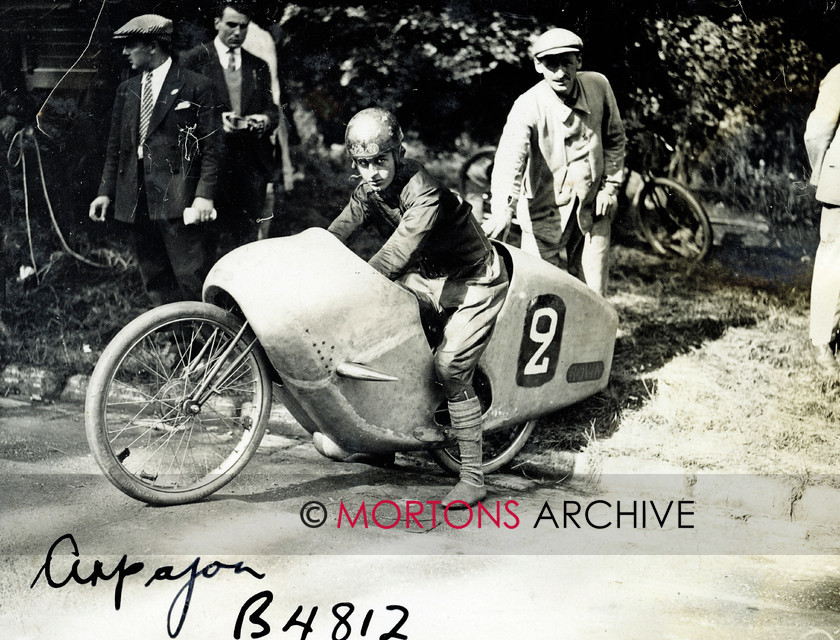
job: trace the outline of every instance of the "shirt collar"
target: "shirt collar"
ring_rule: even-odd
[[[151,74],[153,83],[162,84],[163,81],[172,65],[172,57],[168,57],[162,64],[148,72]]]
[[[581,82],[578,76],[576,76],[574,85],[570,94],[566,99],[566,103],[570,108],[588,113],[590,113],[590,108]]]
[[[213,42],[216,51],[223,68],[227,68],[230,47],[222,42],[218,35]],[[241,47],[233,47],[236,68],[241,68]]]
[[[565,102],[573,107],[578,100],[581,94],[580,82],[576,76],[571,90],[566,98],[565,97]]]
[[[587,113],[591,111],[580,79],[576,76],[574,84],[569,95],[564,98],[560,98],[554,91],[546,81],[545,85],[549,91],[554,95],[569,108]]]

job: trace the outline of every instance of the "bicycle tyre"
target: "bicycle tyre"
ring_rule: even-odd
[[[95,459],[110,482],[130,497],[154,505],[174,505],[197,501],[217,491],[232,480],[254,455],[265,432],[272,400],[272,384],[266,356],[248,329],[234,342],[243,324],[238,317],[216,306],[200,302],[177,302],[149,310],[124,327],[105,348],[89,380],[85,409],[86,436]],[[209,391],[200,406],[189,397],[203,383]]]
[[[487,146],[479,149],[466,160],[459,171],[459,181],[462,197],[471,204],[475,216],[479,221],[483,220],[484,215],[489,212],[490,190],[490,183],[496,150],[496,146]]]
[[[677,254],[689,260],[702,261],[708,257],[713,244],[712,228],[708,216],[699,200],[684,186],[678,182],[667,178],[654,177],[646,180],[632,201],[638,224],[646,240],[656,252],[665,255]]]
[[[483,435],[483,452],[482,467],[483,473],[488,474],[498,471],[510,463],[526,443],[536,425],[536,420],[531,420],[510,427],[494,430]],[[460,459],[457,444],[429,451],[432,458],[443,470],[452,475],[457,475],[460,470]]]

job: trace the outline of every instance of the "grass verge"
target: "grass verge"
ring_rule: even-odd
[[[840,486],[840,480],[830,475],[837,469],[840,433],[837,428],[840,382],[827,377],[812,363],[805,349],[808,329],[807,280],[809,265],[789,259],[786,270],[794,284],[780,284],[775,280],[758,281],[754,273],[736,278],[718,265],[695,265],[666,261],[633,248],[617,247],[612,300],[619,312],[620,326],[609,390],[543,420],[538,434],[523,455],[543,455],[553,447],[587,452],[591,457],[629,456],[691,470],[712,472],[793,475]],[[786,268],[776,259],[770,273]]]

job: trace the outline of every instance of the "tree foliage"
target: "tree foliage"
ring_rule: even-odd
[[[630,91],[624,96],[635,125],[662,133],[679,151],[676,157],[680,164],[676,171],[683,175],[707,158],[711,150],[754,124],[773,126],[783,113],[788,113],[810,99],[821,68],[820,57],[801,40],[786,35],[785,22],[779,17],[748,21],[739,13],[718,20],[702,15],[685,16],[673,19],[649,19],[644,22],[641,37],[628,57],[629,71],[638,68],[646,69],[647,73],[638,73]]]
[[[302,92],[306,105],[318,114],[328,140],[339,141],[343,125],[354,111],[374,104],[397,111],[405,127],[420,129],[431,143],[453,140],[474,120],[486,119],[488,111],[498,116],[510,105],[501,101],[487,111],[484,97],[493,90],[493,85],[482,86],[491,76],[517,72],[527,55],[528,38],[539,28],[534,17],[509,15],[494,11],[475,12],[458,4],[439,8],[415,5],[350,6],[307,7],[289,4],[280,22],[284,34],[282,50],[290,56],[291,83]]]
[[[636,151],[643,146],[636,133],[655,133],[670,144],[671,169],[682,179],[722,175],[728,165],[745,167],[744,176],[766,176],[766,167],[783,166],[780,176],[803,173],[801,131],[827,65],[819,53],[834,54],[840,11],[830,0],[586,0],[418,0],[406,3],[315,2],[306,0],[283,4],[267,0],[252,0],[254,21],[271,28],[279,43],[280,69],[298,115],[302,114],[315,145],[342,143],[345,124],[357,110],[376,104],[396,111],[407,133],[434,149],[449,148],[463,139],[474,145],[496,142],[515,97],[539,80],[526,51],[532,38],[550,26],[563,26],[579,32],[585,42],[584,68],[604,72],[611,81]],[[213,34],[211,4],[158,0],[155,10],[176,20],[175,46],[189,46]],[[115,29],[125,17],[150,10],[142,0],[109,0]],[[738,162],[730,162],[729,153],[739,152]],[[749,172],[761,162],[763,171]]]
[[[405,126],[432,146],[448,145],[465,134],[480,143],[495,141],[514,98],[538,79],[526,51],[531,39],[557,19],[582,34],[586,43],[584,66],[607,73],[614,86],[630,131],[656,132],[674,148],[672,169],[684,178],[708,160],[709,151],[750,126],[776,126],[778,119],[801,117],[801,106],[812,100],[814,89],[824,68],[821,59],[782,17],[772,14],[770,3],[756,3],[755,18],[748,18],[742,3],[691,3],[680,8],[656,6],[643,9],[618,2],[562,3],[560,13],[543,8],[519,14],[458,1],[409,5],[325,6],[288,5],[278,22],[282,29],[281,49],[288,58],[289,80],[307,108],[317,115],[321,134],[327,142],[341,142],[344,124],[357,109],[376,104],[396,111]]]

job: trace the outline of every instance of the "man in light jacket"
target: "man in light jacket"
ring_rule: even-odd
[[[836,135],[840,116],[840,64],[831,69],[821,83],[815,108],[808,118],[805,133],[805,143],[812,171],[811,182],[816,188],[816,199],[823,205],[820,224],[820,242],[815,257],[812,281],[810,317],[810,353],[815,362],[826,371],[835,375],[840,374],[840,367],[830,346],[836,332],[840,318],[840,136]]]
[[[524,248],[559,266],[559,254],[565,248],[569,271],[603,296],[606,290],[612,217],[617,209],[617,197],[623,176],[626,138],[615,97],[607,79],[600,73],[580,71],[583,43],[579,36],[568,30],[556,28],[547,31],[537,39],[531,49],[535,67],[544,79],[519,97],[511,109],[497,149],[491,181],[491,215],[483,224],[484,231],[493,238],[504,232],[516,212],[522,229]]]

